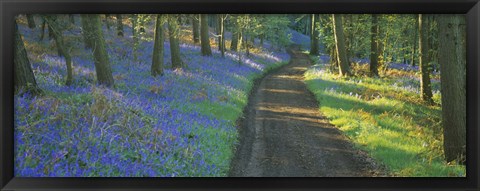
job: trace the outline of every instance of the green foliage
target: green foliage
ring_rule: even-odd
[[[305,73],[305,79],[308,87],[315,95],[320,104],[320,110],[330,121],[347,135],[361,149],[368,151],[373,158],[385,165],[390,172],[395,176],[465,176],[465,166],[445,163],[442,149],[443,138],[441,124],[441,106],[424,106],[417,94],[407,89],[398,88],[397,82],[400,78],[340,78],[326,71],[326,65],[316,65]]]

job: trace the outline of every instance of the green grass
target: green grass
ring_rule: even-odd
[[[465,176],[466,171],[464,166],[444,163],[442,147],[443,140],[441,122],[441,108],[439,104],[428,106],[423,103],[418,94],[407,89],[400,88],[395,83],[400,79],[394,78],[376,78],[360,77],[340,78],[335,74],[327,72],[326,65],[319,64],[310,68],[305,74],[305,80],[310,91],[314,93],[320,105],[320,110],[330,121],[334,125],[344,132],[355,144],[359,148],[366,151],[375,159],[385,165],[390,174],[394,176],[417,177],[424,177]],[[440,100],[438,93],[434,100]]]

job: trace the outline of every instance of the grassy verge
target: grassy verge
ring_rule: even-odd
[[[406,87],[405,78],[392,77],[388,78],[371,78],[361,77],[341,78],[327,71],[327,65],[318,64],[311,67],[305,74],[305,80],[310,91],[314,93],[320,105],[320,110],[330,121],[347,135],[360,149],[368,151],[372,157],[385,165],[393,176],[420,177],[466,176],[465,166],[448,164],[443,161],[442,145],[443,141],[441,122],[441,108],[439,104],[432,106],[427,106],[422,103],[415,88]],[[438,104],[440,99],[438,93],[434,97]]]

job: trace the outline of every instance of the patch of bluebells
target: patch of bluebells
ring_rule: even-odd
[[[210,113],[201,113],[201,103],[232,105],[237,108],[243,107],[232,98],[239,95],[247,95],[249,83],[268,68],[287,61],[290,57],[284,52],[263,52],[249,57],[228,52],[225,58],[221,58],[218,51],[213,49],[214,57],[202,57],[198,46],[181,44],[182,59],[187,64],[184,69],[171,70],[169,41],[164,44],[166,69],[163,76],[151,77],[150,70],[153,41],[141,41],[138,50],[138,61],[133,61],[131,30],[125,26],[125,37],[118,37],[104,29],[105,36],[116,88],[110,89],[95,85],[96,74],[90,51],[79,47],[81,55],[73,55],[74,81],[72,87],[65,86],[66,71],[63,58],[49,52],[39,56],[42,61],[31,63],[39,86],[47,93],[43,96],[37,98],[27,94],[15,96],[15,163],[14,174],[18,177],[107,177],[115,176],[128,177],[225,176],[228,170],[231,154],[224,152],[230,152],[237,139],[237,132],[234,121],[219,118]],[[39,31],[29,29],[22,25],[21,30],[27,43],[36,43]]]

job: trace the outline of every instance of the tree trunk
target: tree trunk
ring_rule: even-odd
[[[437,20],[439,33],[439,63],[441,68],[442,116],[442,123],[444,134],[444,151],[447,162],[459,159],[460,162],[464,162],[466,154],[466,23],[464,15],[439,15]]]
[[[346,52],[345,41],[343,30],[342,21],[341,15],[336,14],[332,14],[332,18],[334,27],[333,26],[334,31],[335,43],[337,56],[337,60],[339,67],[339,71],[341,76],[351,76],[350,72],[349,65]]]
[[[95,68],[96,69],[96,73],[98,84],[107,86],[108,87],[113,87],[114,83],[114,79],[113,78],[108,56],[106,49],[105,41],[103,36],[101,24],[100,15],[96,14],[82,14],[82,22],[84,30],[86,29],[88,34],[91,34],[91,38],[94,42],[92,47],[93,51]]]
[[[137,14],[133,14],[131,18],[132,25],[132,29],[133,47],[133,52],[134,62],[137,62],[137,51],[139,43],[139,39],[138,34],[139,36],[137,29],[138,28],[137,24],[138,16]]]
[[[18,93],[18,91],[26,92],[30,93],[34,95],[41,93],[41,91],[38,87],[36,82],[35,77],[30,64],[24,44],[20,34],[18,30],[18,25],[15,19],[15,24],[14,33],[15,37],[14,46],[14,80],[15,92]]]
[[[232,39],[230,49],[232,51],[236,51],[238,50],[239,34],[240,34],[239,31],[237,19],[236,17],[230,17],[233,18],[232,27]]]
[[[429,66],[430,60],[428,60],[428,56],[429,48],[428,44],[429,30],[429,24],[427,21],[427,16],[423,15],[424,14],[420,14],[418,15],[419,25],[419,50],[420,57],[419,61],[421,76],[420,87],[422,99],[424,101],[428,104],[433,104],[432,95],[431,85],[430,80],[430,75]]]
[[[59,56],[63,56],[65,58],[65,62],[67,70],[67,74],[66,85],[69,86],[72,84],[73,78],[73,72],[72,61],[71,56],[69,51],[70,47],[68,47],[68,43],[65,43],[62,32],[60,25],[59,27],[58,19],[57,15],[50,15],[45,17],[45,18],[48,23],[48,24],[52,30],[53,37],[56,43],[57,48],[59,53]]]
[[[93,39],[93,35],[91,32],[95,30],[91,28],[93,25],[89,23],[88,22],[92,19],[89,19],[87,14],[81,14],[82,31],[84,40],[85,47],[88,48],[92,49],[94,45],[95,41]]]
[[[163,21],[163,15],[159,14],[158,14],[156,18],[155,30],[154,39],[154,47],[152,61],[151,72],[152,76],[163,75],[164,52],[164,48]]]
[[[184,64],[182,60],[181,60],[179,43],[180,27],[179,29],[178,21],[176,17],[172,15],[168,15],[168,24],[169,34],[170,46],[171,54],[172,68],[183,68]]]
[[[223,14],[220,14],[219,17],[219,22],[220,36],[219,45],[221,53],[221,56],[224,57],[225,57],[225,41],[224,34],[225,36],[224,27],[224,19],[225,19]]]
[[[69,14],[69,19],[71,23],[71,24],[75,25],[75,18],[73,14]]]
[[[28,25],[30,29],[34,29],[36,26],[36,24],[34,18],[32,14],[26,14]]]
[[[116,14],[116,18],[117,24],[116,28],[117,30],[117,36],[122,36],[122,37],[124,36],[123,25],[122,18],[122,14]]]
[[[378,77],[379,76],[378,71],[378,49],[377,44],[379,28],[378,21],[378,17],[376,14],[372,14],[371,29],[371,43],[370,66],[370,76],[374,77]]]
[[[311,15],[312,19],[312,33],[311,40],[310,55],[318,55],[319,53],[319,48],[318,50],[319,44],[318,46],[319,38],[318,40],[319,32],[317,27],[319,24],[319,15],[317,14],[313,14]]]
[[[194,43],[199,43],[200,41],[200,32],[199,27],[200,23],[199,22],[200,18],[196,18],[200,16],[197,14],[193,14],[191,20],[192,18],[193,33],[193,37]]]
[[[41,34],[40,37],[40,41],[43,41],[45,34],[46,22],[43,16],[42,17],[43,22],[42,20]]]
[[[205,14],[201,14],[200,18],[201,30],[201,52],[203,56],[211,56],[212,54],[209,37],[208,22],[207,15]]]
[[[110,25],[109,18],[110,14],[105,14],[105,21],[107,29],[108,30],[110,30]]]

